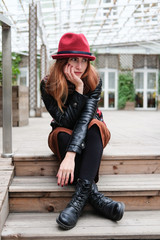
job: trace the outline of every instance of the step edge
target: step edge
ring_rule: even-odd
[[[102,161],[109,160],[121,161],[124,160],[124,161],[127,160],[160,160],[160,155],[154,154],[156,155],[106,155],[106,154],[102,156]],[[37,161],[35,160],[42,161],[57,161],[57,156],[53,154],[42,155],[38,155],[22,154],[17,154],[13,156],[13,162],[25,161]]]

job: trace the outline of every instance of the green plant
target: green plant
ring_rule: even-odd
[[[21,57],[20,55],[16,53],[12,53],[12,85],[16,85],[17,83],[17,79],[19,73],[20,75],[19,64],[21,61]],[[2,52],[0,52],[0,85],[2,85]]]
[[[19,73],[20,75],[19,64],[21,61],[21,57],[20,55],[16,53],[12,53],[12,85],[16,85],[17,83],[17,79]]]
[[[95,61],[91,61],[91,63],[90,61],[91,65],[96,66],[98,59],[98,54],[97,50],[92,50],[94,49],[90,48],[90,52],[96,57]]]
[[[135,98],[135,92],[133,78],[132,74],[129,72],[125,73],[123,73],[119,74],[118,91],[118,107],[119,109],[123,109],[124,108],[127,101],[134,102]]]

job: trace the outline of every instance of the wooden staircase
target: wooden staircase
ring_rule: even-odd
[[[69,201],[73,193],[74,189],[72,186],[62,187],[57,186],[55,175],[56,175],[58,167],[57,159],[53,156],[17,156],[13,158],[15,169],[15,175],[9,189],[9,195],[10,213],[2,231],[1,240],[19,239],[28,240],[59,240],[66,239],[64,240],[75,239],[88,240],[92,239],[96,240],[103,239],[160,239],[160,156],[104,156],[100,168],[100,179],[98,183],[99,190],[112,199],[125,202],[126,210],[123,219],[118,222],[113,222],[96,214],[93,209],[89,204],[85,207],[84,211],[75,228],[68,231],[61,230],[56,223],[56,218],[61,210],[63,210],[66,205]]]

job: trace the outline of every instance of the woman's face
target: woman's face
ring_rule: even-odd
[[[88,60],[87,58],[79,57],[71,57],[73,58],[69,58],[68,63],[69,64],[72,66],[73,66],[74,72],[80,79],[81,77],[84,73],[85,72],[88,65]]]

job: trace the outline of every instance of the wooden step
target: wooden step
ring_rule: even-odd
[[[79,219],[77,225],[73,229],[66,231],[60,229],[56,223],[57,213],[11,213],[8,218],[5,224],[4,228],[2,232],[2,240],[10,240],[14,239],[21,240],[82,240],[119,239],[160,239],[160,211],[129,211],[125,212],[124,216],[120,222],[114,222],[97,215],[90,213],[83,213]]]
[[[100,169],[100,174],[104,175],[105,174],[151,174],[156,173],[156,174],[160,173],[160,155],[144,156],[146,155],[140,156],[105,156],[105,154],[102,158]],[[25,155],[14,155],[13,160],[15,168],[15,175],[18,176],[49,176],[56,175],[56,174],[58,170],[59,163],[55,155],[35,156],[27,155],[23,154]]]
[[[4,224],[9,212],[9,208],[8,193],[8,187],[12,181],[14,174],[13,175],[14,171],[12,170],[14,170],[13,166],[11,164],[11,158],[1,158],[0,156],[0,233]]]
[[[10,195],[10,212],[58,212],[64,209],[64,208],[69,201],[74,191],[74,186],[64,186],[63,188],[57,185],[56,179],[55,177],[39,176],[28,176],[26,177],[15,177],[9,189]],[[126,206],[126,210],[153,210],[160,209],[160,174],[144,174],[142,175],[136,174],[134,175],[101,175],[98,183],[99,191],[104,193],[106,196],[110,197],[115,200],[124,202]]]

